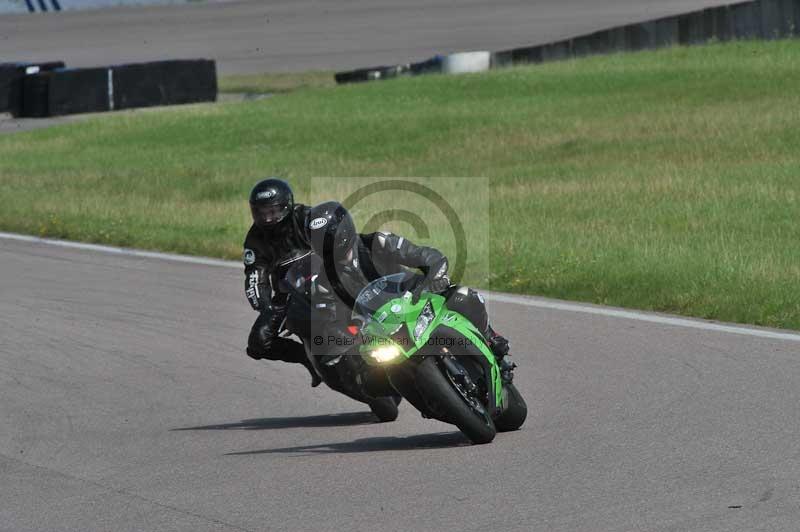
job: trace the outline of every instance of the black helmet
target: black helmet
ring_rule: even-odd
[[[355,252],[353,245],[358,235],[353,219],[345,207],[334,200],[317,205],[311,209],[308,216],[307,229],[311,246],[315,253],[327,262],[332,259],[336,264],[348,264],[353,262]]]
[[[262,228],[273,226],[281,222],[293,209],[293,194],[291,188],[287,182],[274,178],[268,178],[257,183],[253,188],[249,197],[249,201],[254,224]]]

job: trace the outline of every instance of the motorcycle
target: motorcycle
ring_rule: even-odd
[[[422,292],[417,304],[412,303],[412,291],[419,277],[411,273],[399,273],[378,278],[363,288],[356,299],[352,315],[353,322],[358,324],[363,338],[359,351],[365,363],[384,370],[392,387],[427,418],[432,418],[455,425],[475,444],[490,443],[498,432],[517,430],[528,416],[526,403],[512,382],[503,382],[497,361],[481,332],[468,318],[447,308],[446,298],[438,294]]]
[[[284,264],[285,273],[278,287],[288,295],[286,317],[280,326],[279,334],[284,337],[294,335],[301,340],[308,358],[317,374],[328,387],[355,400],[368,405],[375,416],[382,422],[394,421],[398,415],[398,405],[401,399],[389,386],[384,375],[367,365],[359,355],[353,334],[330,328],[332,302],[320,303],[320,296],[324,289],[320,287],[318,273],[322,267],[321,260],[315,255],[307,253]],[[331,343],[327,338],[335,338]],[[330,336],[334,330],[336,336]],[[319,333],[325,330],[324,336]]]

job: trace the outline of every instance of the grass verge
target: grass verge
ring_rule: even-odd
[[[492,195],[469,199],[490,204],[492,273],[479,268],[468,269],[467,282],[488,288],[800,330],[800,68],[800,41],[744,42],[600,57],[465,76],[433,76],[327,89],[312,88],[257,102],[166,109],[162,112],[117,114],[46,130],[0,137],[0,227],[8,231],[228,258],[238,258],[248,221],[245,197],[255,178],[276,173],[296,184],[300,201],[311,202],[329,198],[311,194],[310,176],[480,176],[490,178]],[[263,88],[229,80],[226,89]]]

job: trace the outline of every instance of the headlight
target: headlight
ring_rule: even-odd
[[[414,329],[414,337],[417,341],[419,338],[429,326],[433,320],[435,316],[430,300],[429,300],[424,307],[420,315],[419,316]]]
[[[401,353],[398,347],[393,345],[388,345],[376,349],[370,352],[370,356],[376,361],[380,363],[384,363],[389,362],[400,356]]]

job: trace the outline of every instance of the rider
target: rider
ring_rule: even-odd
[[[337,297],[352,310],[355,298],[366,284],[382,276],[403,271],[405,267],[418,269],[425,275],[412,291],[412,300],[415,304],[423,290],[444,295],[447,299],[449,308],[468,317],[482,332],[499,363],[504,380],[511,382],[515,366],[508,355],[509,349],[508,341],[494,331],[490,325],[483,298],[478,292],[466,287],[452,285],[448,276],[448,260],[441,252],[431,247],[417,246],[403,237],[389,233],[379,232],[368,234],[359,234],[349,213],[339,202],[329,201],[311,208],[307,220],[308,239],[314,252],[323,259],[326,277]]]
[[[253,359],[279,360],[305,365],[312,377],[312,386],[318,386],[321,380],[306,357],[302,343],[278,336],[279,328],[286,314],[286,295],[277,291],[278,282],[284,275],[287,262],[310,252],[309,245],[305,238],[304,229],[309,207],[294,203],[293,193],[288,183],[277,178],[268,178],[257,183],[250,193],[249,200],[253,223],[245,238],[243,259],[245,270],[245,294],[252,307],[260,313],[250,331],[246,353]]]

